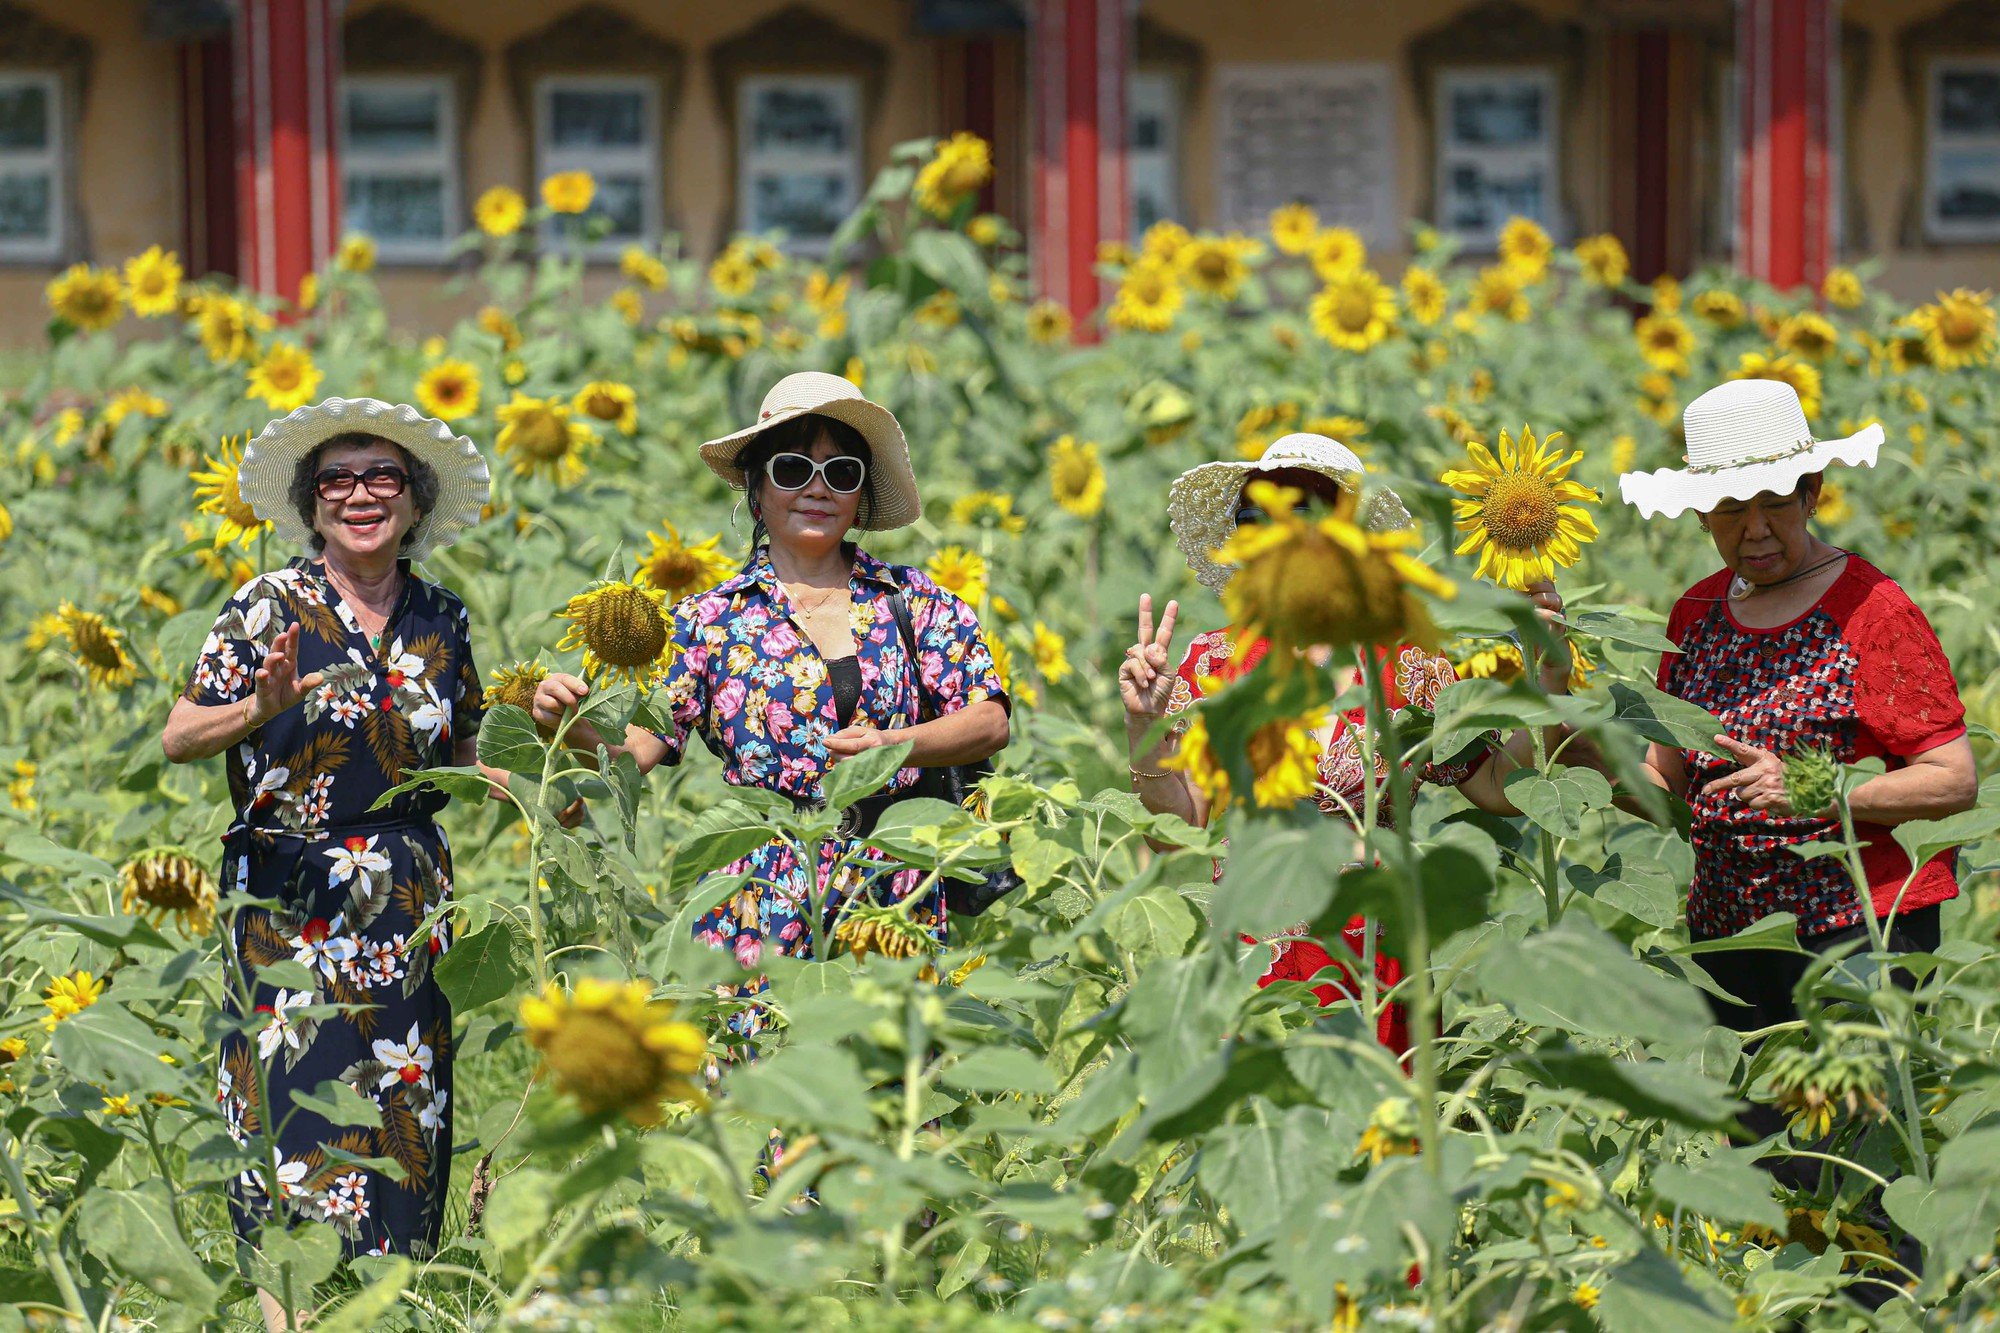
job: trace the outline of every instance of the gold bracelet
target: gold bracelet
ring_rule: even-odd
[[[252,721],[251,715],[254,710],[255,695],[245,699],[242,717],[242,722],[245,728],[246,737],[257,729],[257,724]]]
[[[1142,771],[1133,766],[1128,765],[1128,771],[1136,779],[1160,779],[1172,776],[1171,772],[1166,770],[1151,772]]]

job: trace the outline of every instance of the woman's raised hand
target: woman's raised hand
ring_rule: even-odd
[[[278,634],[267,650],[254,678],[254,701],[248,711],[247,720],[253,729],[267,723],[299,703],[306,693],[323,683],[323,673],[315,672],[302,677],[297,672],[299,625],[293,624]]]
[[[552,673],[539,683],[532,701],[530,711],[535,721],[549,727],[559,726],[565,713],[578,709],[591,692],[588,684],[578,677],[564,673]]]
[[[1172,654],[1173,637],[1179,603],[1170,600],[1155,631],[1151,594],[1142,594],[1139,600],[1136,641],[1127,651],[1119,670],[1120,696],[1129,718],[1152,720],[1165,715],[1175,678]]]
[[[1546,694],[1568,694],[1572,664],[1571,656],[1563,635],[1562,617],[1564,602],[1552,580],[1544,579],[1529,584],[1525,590],[1545,628],[1563,645],[1561,649],[1544,657],[1541,664],[1541,685]]]

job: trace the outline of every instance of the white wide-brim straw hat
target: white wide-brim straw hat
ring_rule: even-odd
[[[1723,383],[1694,399],[1683,413],[1687,468],[1621,474],[1620,496],[1646,516],[1675,516],[1689,509],[1706,512],[1725,500],[1748,500],[1762,493],[1790,494],[1802,478],[1835,463],[1874,467],[1884,437],[1881,425],[1875,423],[1848,437],[1824,441],[1813,438],[1795,388],[1783,381],[1747,379]]]
[[[856,526],[869,530],[888,530],[914,523],[921,515],[921,502],[905,436],[895,416],[887,408],[866,399],[855,385],[839,375],[804,370],[783,377],[764,396],[756,425],[702,444],[698,453],[706,465],[734,489],[745,490],[745,475],[738,461],[746,447],[761,433],[802,416],[817,415],[840,421],[856,429],[870,446],[866,485],[871,502]]]
[[[1272,442],[1257,460],[1207,462],[1183,473],[1171,485],[1168,502],[1170,529],[1197,581],[1219,594],[1236,570],[1214,560],[1213,554],[1236,530],[1235,515],[1244,485],[1256,474],[1293,469],[1316,472],[1357,493],[1366,467],[1352,450],[1331,438],[1311,433],[1291,433]],[[1360,522],[1377,531],[1407,526],[1411,517],[1394,491],[1382,487],[1366,499]]]
[[[450,544],[466,528],[477,522],[490,496],[490,476],[486,460],[470,438],[456,434],[446,422],[421,415],[413,406],[365,398],[330,398],[271,421],[246,449],[237,475],[240,494],[259,518],[271,521],[279,538],[315,555],[314,532],[294,506],[289,493],[297,465],[319,445],[339,435],[360,432],[389,440],[432,468],[439,487],[436,503],[418,519],[401,552],[414,561]]]

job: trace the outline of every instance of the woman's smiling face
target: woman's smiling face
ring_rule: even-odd
[[[1798,573],[1814,547],[1808,523],[1821,491],[1821,477],[1813,474],[1791,493],[1764,492],[1748,500],[1725,500],[1701,518],[1727,568],[1753,585],[1772,584]]]
[[[799,490],[782,490],[771,481],[767,464],[758,492],[759,512],[772,540],[786,549],[819,551],[841,542],[854,526],[866,487],[844,495],[828,486],[823,472],[818,472]],[[808,449],[798,450],[818,463],[841,456],[843,451],[830,439],[827,432],[821,431]]]
[[[344,499],[317,498],[314,528],[324,538],[329,555],[345,563],[373,562],[401,551],[403,539],[418,519],[408,473],[410,464],[401,449],[384,439],[362,444],[335,445],[323,451],[316,465],[315,480],[338,468],[360,477],[373,467],[395,468],[406,475],[399,494],[387,497],[376,496],[358,482]]]

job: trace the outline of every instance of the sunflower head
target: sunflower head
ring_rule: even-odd
[[[1582,271],[1590,281],[1604,287],[1616,287],[1623,282],[1629,271],[1629,258],[1621,241],[1614,235],[1607,233],[1589,237],[1577,243],[1573,252]]]
[[[984,187],[993,175],[991,148],[984,139],[968,132],[960,132],[938,143],[932,157],[919,172],[914,187],[915,201],[924,211],[939,219],[950,218],[963,200]]]
[[[1185,298],[1184,288],[1171,261],[1149,258],[1134,263],[1126,270],[1106,318],[1114,328],[1132,331],[1163,332],[1170,329]]]
[[[45,1029],[53,1030],[56,1025],[92,1006],[102,997],[107,983],[87,970],[54,977],[43,993],[43,1003],[48,1011],[42,1020]]]
[[[1742,298],[1732,291],[1720,289],[1712,289],[1696,295],[1691,302],[1693,312],[1718,329],[1733,329],[1743,324],[1748,315]]]
[[[571,407],[556,400],[535,398],[516,392],[511,401],[497,409],[501,427],[496,442],[497,450],[513,459],[516,475],[541,474],[563,484],[573,483],[585,474],[584,451],[598,442],[596,434],[588,425],[570,418]]]
[[[858,960],[872,953],[896,959],[936,953],[940,947],[935,936],[919,922],[895,906],[876,904],[864,898],[856,900],[843,912],[834,932],[835,942]]]
[[[474,205],[474,221],[485,235],[497,238],[511,235],[519,229],[526,217],[527,203],[520,193],[508,186],[495,186],[484,191]]]
[[[1026,529],[1026,519],[1014,513],[1014,496],[987,490],[977,490],[960,497],[951,504],[950,514],[952,522],[966,526],[988,528],[1016,537]]]
[[[572,405],[577,414],[615,425],[623,434],[630,435],[636,430],[636,393],[630,386],[616,381],[600,380],[588,384],[575,395]]]
[[[1503,227],[1498,240],[1498,251],[1504,263],[1515,271],[1525,283],[1532,284],[1540,281],[1546,273],[1548,262],[1553,250],[1553,243],[1548,233],[1540,224],[1526,217],[1513,216]]]
[[[553,213],[572,215],[582,214],[590,208],[596,192],[596,182],[590,172],[579,170],[553,173],[542,181],[540,189],[543,202]]]
[[[1472,310],[1479,313],[1492,313],[1512,322],[1524,321],[1530,313],[1530,304],[1523,290],[1524,284],[1520,271],[1513,266],[1503,263],[1489,266],[1481,270],[1475,281],[1471,302]]]
[[[695,544],[685,543],[672,523],[663,523],[664,533],[647,533],[650,550],[638,558],[634,579],[664,594],[669,603],[705,591],[730,576],[735,568],[734,562],[722,552],[720,533]]]
[[[1552,576],[1555,566],[1572,566],[1581,556],[1581,547],[1598,536],[1594,519],[1582,505],[1598,501],[1596,492],[1568,479],[1568,473],[1583,456],[1579,450],[1565,458],[1552,447],[1560,432],[1552,432],[1538,442],[1531,428],[1523,427],[1518,446],[1505,430],[1500,433],[1497,458],[1481,444],[1468,444],[1470,467],[1446,471],[1440,480],[1469,498],[1454,501],[1458,529],[1466,535],[1456,554],[1480,553],[1476,576],[1516,589]]]
[[[65,600],[56,613],[72,652],[83,665],[93,687],[120,688],[131,685],[137,679],[137,664],[124,646],[122,632],[109,624],[98,613],[82,610]]]
[[[419,407],[428,415],[449,422],[469,415],[478,409],[481,384],[477,369],[469,362],[454,358],[440,361],[426,370],[417,382],[416,395]]]
[[[940,549],[926,562],[925,571],[942,588],[976,607],[986,598],[988,569],[983,557],[960,546],[950,545]]]
[[[1740,357],[1738,369],[1729,376],[1731,380],[1754,379],[1769,379],[1789,384],[1798,395],[1805,415],[1809,418],[1818,415],[1822,382],[1819,371],[1813,366],[1789,355],[1767,356],[1762,354],[1746,352]]]
[[[1823,361],[1837,349],[1840,334],[1832,322],[1816,312],[1808,310],[1791,315],[1781,324],[1774,339],[1780,347],[1815,362]]]
[[[177,917],[189,934],[204,934],[213,926],[218,887],[203,866],[178,851],[158,851],[140,855],[125,864],[120,873],[122,909],[127,913],[145,915],[156,924],[170,915]]]
[[[1246,260],[1255,255],[1258,247],[1239,234],[1225,237],[1203,236],[1191,240],[1181,248],[1175,260],[1188,286],[1197,291],[1224,301],[1233,300],[1249,272]]]
[[[1357,232],[1348,227],[1336,226],[1320,231],[1312,240],[1308,254],[1310,263],[1322,280],[1330,282],[1344,273],[1365,266],[1367,259],[1367,246]]]
[[[640,247],[628,247],[620,256],[620,270],[622,275],[654,292],[664,291],[668,285],[669,273],[667,266],[658,256]]]
[[[571,598],[558,616],[571,622],[557,647],[560,652],[582,647],[585,676],[594,682],[601,678],[647,683],[658,671],[668,651],[671,625],[664,605],[666,593],[634,582],[606,580]]]
[[[476,316],[477,327],[500,341],[502,351],[510,353],[518,349],[524,339],[518,324],[513,317],[499,307],[490,305],[481,309]]]
[[[85,332],[101,331],[118,323],[123,314],[124,306],[118,276],[113,269],[96,269],[80,261],[48,284],[46,294],[50,310],[59,319]]]
[[[310,402],[316,394],[324,376],[305,349],[294,344],[274,343],[249,373],[246,397],[261,399],[274,411],[288,413]]]
[[[1356,266],[1336,272],[1313,301],[1310,314],[1314,329],[1329,343],[1348,351],[1365,351],[1389,336],[1395,317],[1395,300],[1392,292],[1373,271]]]
[[[756,286],[760,271],[749,255],[732,245],[723,251],[711,264],[709,274],[711,284],[719,295],[730,300],[740,300],[749,296]]]
[[[1071,435],[1063,435],[1053,443],[1050,450],[1050,482],[1052,494],[1058,505],[1071,514],[1084,518],[1094,517],[1102,510],[1106,491],[1106,478],[1095,442],[1077,442]]]
[[[1431,269],[1413,264],[1405,270],[1402,280],[1402,289],[1405,308],[1413,321],[1421,325],[1428,326],[1436,324],[1446,313],[1448,294],[1446,286]]]
[[[1922,332],[1931,363],[1939,369],[1948,371],[1989,364],[1993,360],[1996,344],[1996,313],[1992,305],[1990,292],[1959,288],[1948,294],[1940,291],[1934,303],[1918,308],[1909,318],[1911,324]]]
[[[1296,256],[1308,253],[1319,231],[1320,220],[1314,209],[1304,203],[1294,203],[1279,207],[1270,214],[1269,225],[1273,245],[1283,254]]]
[[[371,237],[361,233],[352,233],[343,238],[335,258],[336,266],[343,271],[355,273],[366,273],[372,271],[377,261],[377,244]]]
[[[536,661],[522,661],[498,669],[483,690],[483,704],[489,709],[503,704],[529,710],[538,687],[548,674],[547,669]]]
[[[1679,315],[1654,313],[1638,320],[1633,329],[1642,357],[1655,369],[1672,374],[1686,373],[1689,357],[1696,345],[1694,336]]]
[[[521,1018],[528,1040],[541,1054],[543,1067],[558,1090],[574,1098],[588,1115],[621,1115],[634,1124],[648,1128],[664,1119],[664,1102],[706,1103],[695,1081],[707,1063],[707,1041],[698,1027],[676,1019],[674,1005],[651,999],[651,984],[643,981],[620,983],[584,978],[569,992],[553,982],[542,994],[522,1001]]]
[[[155,244],[141,254],[127,260],[124,269],[126,299],[134,313],[144,316],[161,316],[175,314],[179,308],[179,294],[183,270],[176,254],[164,251]]]
[[[255,355],[259,335],[273,327],[270,315],[236,298],[215,293],[202,297],[196,317],[199,336],[206,354],[216,364],[229,364]]]
[[[1828,270],[1821,285],[1822,296],[1832,305],[1845,309],[1853,309],[1861,304],[1865,296],[1865,289],[1860,277],[1851,269],[1841,265]]]
[[[217,549],[235,541],[247,549],[257,537],[272,526],[260,518],[240,494],[239,471],[242,460],[242,447],[238,438],[225,438],[221,443],[218,456],[204,458],[208,470],[190,472],[190,480],[196,483],[195,496],[199,501],[198,511],[215,515],[221,519],[214,541]]]

